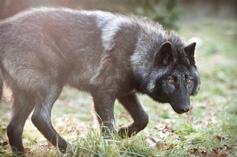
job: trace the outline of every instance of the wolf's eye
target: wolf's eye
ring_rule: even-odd
[[[168,79],[169,83],[173,84],[174,83],[174,79],[170,79],[172,78]]]
[[[191,81],[188,77],[186,80],[187,83],[190,83]]]

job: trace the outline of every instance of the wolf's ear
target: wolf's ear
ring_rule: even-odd
[[[162,64],[165,65],[169,64],[172,60],[173,56],[172,51],[172,47],[171,43],[167,41],[168,42],[163,43],[159,50],[156,52],[154,61],[153,65],[154,63],[154,66]]]
[[[195,54],[195,49],[196,43],[194,42],[190,44],[184,48],[185,53],[186,53],[191,65],[195,65],[195,56],[194,58]]]

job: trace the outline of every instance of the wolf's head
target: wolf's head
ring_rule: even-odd
[[[155,55],[153,62],[152,70],[147,79],[146,88],[146,93],[155,100],[161,102],[166,103],[170,103],[175,112],[179,113],[183,113],[189,111],[190,105],[190,95],[194,95],[198,92],[200,83],[199,74],[195,62],[194,54],[196,43],[193,43],[185,47],[178,49],[171,46],[173,45],[169,42],[164,42],[161,46]]]

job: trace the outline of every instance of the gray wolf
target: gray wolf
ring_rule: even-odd
[[[59,96],[64,85],[68,84],[73,87],[91,94],[94,102],[94,107],[101,125],[105,134],[117,132],[114,126],[114,103],[116,99],[122,104],[131,115],[134,121],[127,126],[120,128],[118,132],[122,137],[134,135],[146,127],[148,120],[148,116],[144,110],[137,97],[136,92],[147,94],[156,101],[164,103],[170,103],[173,109],[178,113],[183,113],[188,111],[190,106],[190,96],[196,94],[199,88],[200,80],[194,57],[195,43],[185,46],[181,39],[176,33],[165,31],[161,25],[145,18],[115,14],[101,11],[80,11],[68,9],[44,8],[39,8],[23,12],[10,18],[0,22],[0,45],[1,93],[2,91],[2,80],[12,91],[13,102],[12,111],[12,117],[7,128],[7,134],[9,138],[9,142],[14,152],[24,152],[24,148],[22,142],[22,133],[26,119],[34,108],[31,120],[38,129],[53,145],[58,146],[63,153],[66,149],[68,143],[58,134],[52,125],[51,120],[51,110],[55,101]]]

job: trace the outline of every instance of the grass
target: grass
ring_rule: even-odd
[[[88,94],[79,92],[66,86],[52,111],[52,120],[56,129],[69,143],[66,154],[61,154],[49,143],[45,139],[32,124],[28,118],[23,135],[23,141],[24,145],[27,150],[27,156],[126,156],[212,156],[237,156],[237,79],[237,46],[236,48],[237,40],[237,25],[235,21],[227,19],[220,21],[217,19],[207,19],[190,23],[186,23],[182,25],[179,33],[183,36],[185,41],[194,36],[199,37],[202,41],[202,46],[197,51],[197,62],[201,77],[201,88],[198,95],[191,98],[192,108],[189,113],[180,115],[176,114],[172,109],[169,104],[161,104],[153,101],[145,95],[139,95],[139,97],[149,115],[150,122],[144,130],[134,137],[126,139],[121,139],[115,135],[110,139],[104,139],[100,134],[97,127],[93,122],[93,118],[91,108],[91,98]],[[10,105],[1,102],[0,107],[0,155],[7,156],[12,155],[8,143],[7,145],[6,127],[10,118]],[[115,115],[117,127],[124,125],[132,121],[131,117],[127,113],[116,101],[115,108]],[[164,147],[153,142],[159,140],[164,142]]]

